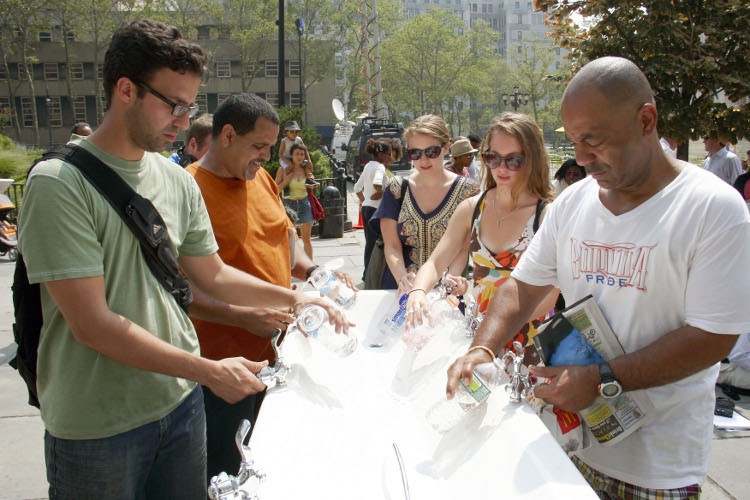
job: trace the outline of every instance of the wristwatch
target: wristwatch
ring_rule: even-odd
[[[619,381],[616,380],[610,366],[607,362],[605,362],[598,365],[599,366],[599,370],[601,382],[598,387],[598,391],[603,398],[611,399],[619,396],[622,392],[622,387]]]

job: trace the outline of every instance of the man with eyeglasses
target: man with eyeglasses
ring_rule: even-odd
[[[711,442],[715,384],[721,360],[727,356],[740,333],[750,331],[750,290],[745,283],[750,271],[750,214],[732,187],[701,168],[666,156],[659,143],[658,116],[652,90],[646,76],[629,60],[609,56],[587,63],[569,83],[562,98],[561,115],[567,136],[575,146],[576,160],[589,175],[564,191],[551,205],[544,221],[513,273],[495,294],[474,341],[476,348],[457,360],[449,370],[448,395],[455,394],[459,378],[470,379],[474,366],[491,360],[484,349],[499,350],[555,285],[570,303],[593,295],[626,353],[597,365],[532,367],[530,372],[544,382],[536,387],[534,395],[564,410],[577,411],[589,407],[599,395],[617,405],[621,392],[638,391],[649,397],[654,407],[638,430],[618,442],[605,447],[596,442],[575,454],[573,461],[601,498],[698,498],[707,470]]]
[[[241,357],[212,360],[200,357],[197,335],[184,309],[156,279],[147,265],[136,237],[100,193],[72,165],[55,160],[38,163],[29,179],[21,213],[19,247],[25,259],[30,283],[40,283],[44,323],[38,351],[38,392],[45,429],[45,452],[50,498],[206,498],[206,440],[202,385],[230,403],[266,388],[255,375],[267,362],[253,362]],[[107,164],[140,195],[150,200],[167,224],[169,238],[184,273],[205,292],[230,305],[266,307],[293,307],[311,301],[303,294],[270,284],[223,264],[198,185],[187,172],[159,154],[187,125],[208,60],[201,48],[182,38],[177,28],[143,19],[115,31],[104,61],[104,85],[109,107],[101,126],[87,138],[76,137],[71,140]],[[340,324],[344,321],[328,304],[316,298]]]

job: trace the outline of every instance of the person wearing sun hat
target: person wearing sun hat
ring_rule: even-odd
[[[297,121],[292,120],[285,122],[284,131],[284,137],[281,141],[279,147],[279,159],[281,168],[277,172],[277,184],[283,180],[283,174],[278,174],[285,169],[287,165],[291,164],[291,145],[298,144],[306,147],[302,139],[299,135],[301,129]],[[309,178],[314,178],[313,171],[313,164],[308,150],[306,148],[306,158],[307,164],[305,165],[306,175]]]
[[[472,147],[471,143],[468,138],[460,137],[453,142],[450,148],[450,153],[453,160],[452,165],[452,169],[456,174],[465,176],[472,177],[469,167],[474,160],[474,155],[478,150]]]

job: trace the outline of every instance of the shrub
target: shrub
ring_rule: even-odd
[[[39,149],[27,149],[20,147],[14,147],[13,149],[0,151],[0,178],[12,178],[17,181],[24,180],[27,172],[30,167],[35,160],[41,157],[43,150]]]
[[[12,140],[8,137],[1,134],[0,135],[0,151],[5,151],[10,150],[15,148],[15,146]]]

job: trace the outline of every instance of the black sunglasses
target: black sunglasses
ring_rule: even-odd
[[[406,151],[407,158],[411,161],[416,161],[421,158],[423,153],[427,158],[432,159],[439,158],[437,157],[441,156],[442,146],[435,145],[424,149],[408,148]]]
[[[188,113],[189,118],[193,118],[197,113],[199,109],[198,105],[194,103],[189,105],[178,104],[163,95],[146,84],[141,82],[133,82],[137,85],[143,88],[151,94],[169,105],[172,109],[172,116],[177,117],[181,117]]]
[[[488,151],[481,154],[482,160],[488,167],[488,168],[493,170],[499,167],[504,162],[507,169],[513,171],[517,171],[521,169],[526,158],[522,155],[513,155],[506,157],[502,157],[491,152]]]

